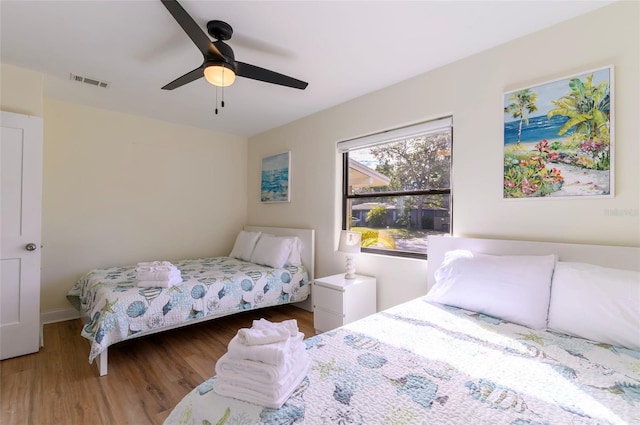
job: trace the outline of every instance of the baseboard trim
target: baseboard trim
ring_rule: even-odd
[[[68,309],[49,310],[51,311],[42,312],[40,316],[41,323],[42,325],[47,324],[76,319],[80,318],[80,313],[76,309],[72,308],[66,308]]]

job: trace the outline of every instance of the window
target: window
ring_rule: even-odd
[[[452,118],[446,118],[338,143],[338,149],[343,155],[343,229],[351,229],[362,233],[362,251],[408,257],[427,258],[427,236],[434,234],[449,234],[451,230],[451,213],[452,197],[451,188]]]

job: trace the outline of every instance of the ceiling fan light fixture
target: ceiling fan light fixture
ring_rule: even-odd
[[[226,87],[232,85],[236,79],[236,75],[233,70],[229,68],[223,64],[213,64],[208,66],[204,70],[204,74],[205,78],[210,84],[221,87]]]

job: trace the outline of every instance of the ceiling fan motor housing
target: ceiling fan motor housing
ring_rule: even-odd
[[[229,68],[235,71],[235,56],[232,48],[222,41],[219,40],[212,43],[218,50],[222,54],[222,58],[216,54],[211,53],[205,57],[205,63],[213,62],[218,64],[223,63]]]
[[[207,30],[210,36],[218,40],[229,40],[233,34],[233,30],[231,26],[227,23],[219,20],[212,20],[207,23]]]

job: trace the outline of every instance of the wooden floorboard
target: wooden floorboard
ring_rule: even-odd
[[[108,375],[99,378],[95,367],[88,363],[89,345],[80,335],[82,325],[79,319],[44,326],[44,346],[38,353],[0,361],[0,397],[2,412],[0,423],[6,425],[93,424],[97,425],[128,424],[136,425],[161,424],[178,402],[196,386],[214,374],[215,361],[226,352],[227,344],[239,328],[251,326],[252,320],[263,317],[274,322],[293,318],[297,319],[300,330],[308,337],[314,335],[312,313],[290,306],[280,306],[244,313],[120,343],[109,348],[109,364]]]

